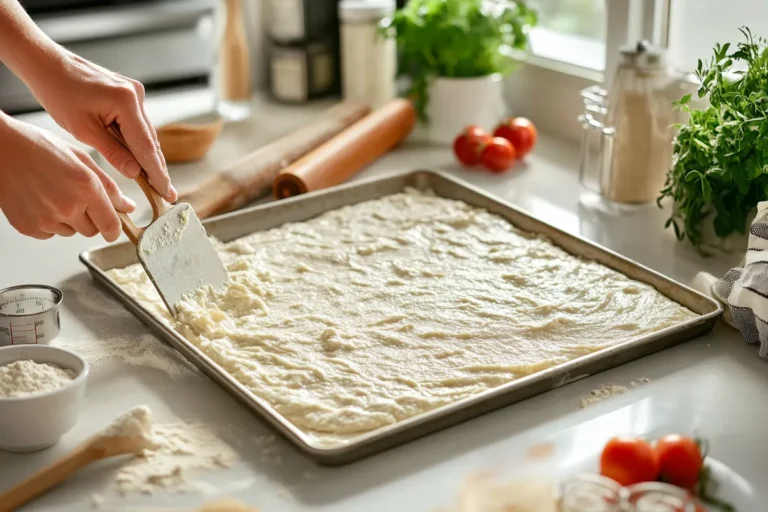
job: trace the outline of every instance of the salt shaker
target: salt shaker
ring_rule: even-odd
[[[396,47],[394,39],[383,34],[380,29],[384,21],[393,14],[396,8],[396,0],[341,0],[338,9],[340,24],[342,93],[345,100],[365,103],[374,108],[381,106],[396,96]]]
[[[595,86],[582,91],[585,112],[578,118],[585,130],[582,141],[581,182],[584,187],[595,192],[615,205],[634,205],[650,203],[656,199],[663,187],[667,172],[671,166],[674,134],[672,127],[676,119],[670,92],[679,77],[667,64],[664,51],[642,40],[635,45],[622,47],[619,67],[609,92]],[[590,181],[589,172],[597,175]]]

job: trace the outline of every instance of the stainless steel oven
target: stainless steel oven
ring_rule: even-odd
[[[207,80],[213,56],[214,18],[216,0],[21,0],[21,3],[40,28],[53,39],[78,54],[103,66],[141,81],[149,88],[169,84]],[[26,88],[9,70],[0,64],[0,110],[11,113],[38,109],[38,105]]]

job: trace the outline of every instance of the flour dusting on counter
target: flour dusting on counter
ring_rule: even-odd
[[[196,472],[230,467],[233,461],[237,458],[235,452],[209,429],[202,425],[184,422],[168,424],[152,424],[149,436],[151,444],[141,455],[121,468],[115,477],[115,483],[119,492],[123,494],[134,493],[151,494],[160,489],[179,492],[185,492],[191,489],[190,476]]]
[[[338,209],[302,223],[288,224],[226,244],[216,244],[232,278],[228,288],[217,293],[207,288],[177,305],[178,315],[174,322],[140,265],[109,272],[111,278],[154,314],[173,327],[251,391],[271,403],[288,420],[319,439],[339,440],[388,425],[579,357],[695,317],[692,312],[663,296],[650,286],[632,280],[604,266],[572,256],[544,238],[518,230],[501,217],[461,202],[413,190]]]

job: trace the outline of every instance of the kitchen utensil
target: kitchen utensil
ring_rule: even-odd
[[[308,125],[246,155],[180,197],[179,201],[189,203],[200,219],[234,210],[263,195],[271,190],[273,182],[279,171],[289,164],[330,139],[369,113],[371,109],[366,105],[350,103],[340,103],[329,109]]]
[[[410,133],[416,121],[415,109],[410,101],[403,99],[395,99],[375,111],[287,167],[278,174],[273,186],[273,193],[276,198],[281,199],[332,186],[341,183],[403,141]]]
[[[107,271],[136,263],[135,251],[128,243],[82,252],[79,257],[97,281],[158,335],[245,406],[271,424],[308,456],[326,465],[344,464],[445,428],[506,405],[526,399],[672,346],[709,332],[723,311],[721,305],[709,297],[652,270],[592,242],[556,228],[477,188],[446,174],[432,171],[414,171],[368,180],[363,180],[252,208],[204,222],[211,235],[225,242],[288,223],[304,221],[334,209],[400,192],[409,187],[434,191],[437,196],[459,200],[500,215],[522,230],[541,234],[571,254],[595,261],[638,281],[649,284],[671,299],[701,316],[673,326],[530,375],[451,404],[437,408],[424,414],[351,439],[342,447],[323,445],[294,426],[263,400],[257,397],[194,345],[133,298],[117,283],[107,275]]]
[[[0,449],[16,452],[27,452],[41,450],[53,445],[76,424],[83,403],[86,384],[89,373],[89,366],[86,361],[74,353],[55,347],[44,345],[18,345],[0,348],[0,366],[4,366],[20,360],[30,360],[35,362],[52,364],[75,372],[76,376],[71,382],[53,391],[15,398],[0,398]],[[5,502],[0,497],[0,509]]]
[[[10,287],[0,290],[0,347],[7,345],[30,344],[47,344],[57,337],[60,331],[60,320],[59,307],[63,299],[62,291],[50,286],[29,284]]]
[[[142,436],[130,437],[120,437],[108,435],[106,430],[90,438],[68,454],[62,457],[47,467],[39,471],[0,495],[0,512],[12,512],[65,480],[76,472],[88,465],[103,459],[122,455],[137,454],[149,446],[152,441]]]
[[[223,119],[218,116],[214,119],[197,122],[191,120],[167,124],[157,129],[157,135],[164,157],[168,163],[183,163],[195,161],[202,159],[217,139],[223,128]]]
[[[582,91],[585,112],[578,118],[583,128],[580,180],[583,187],[589,192],[607,200],[613,206],[647,204],[657,198],[664,184],[666,174],[672,163],[673,133],[671,126],[676,120],[670,90],[677,82],[677,77],[666,63],[664,51],[641,40],[637,45],[621,48],[621,60],[611,90],[607,91],[599,86],[592,86]],[[593,204],[599,205],[599,201],[592,200]]]
[[[149,201],[153,211],[153,216],[150,224],[144,228],[137,227],[127,214],[119,213],[123,230],[131,242],[135,244],[140,262],[171,313],[175,315],[175,306],[184,295],[204,286],[210,286],[217,290],[228,281],[228,274],[216,250],[191,206],[185,203],[179,204],[169,208],[147,180],[143,169],[137,181]],[[109,125],[110,132],[122,145],[127,146],[118,128],[114,125]]]

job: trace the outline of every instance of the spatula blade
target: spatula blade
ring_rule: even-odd
[[[228,281],[228,273],[199,219],[190,205],[183,203],[174,206],[146,228],[137,245],[139,259],[171,313],[175,316],[176,312],[175,306],[185,295],[203,286],[209,285],[216,289],[220,288]]]

